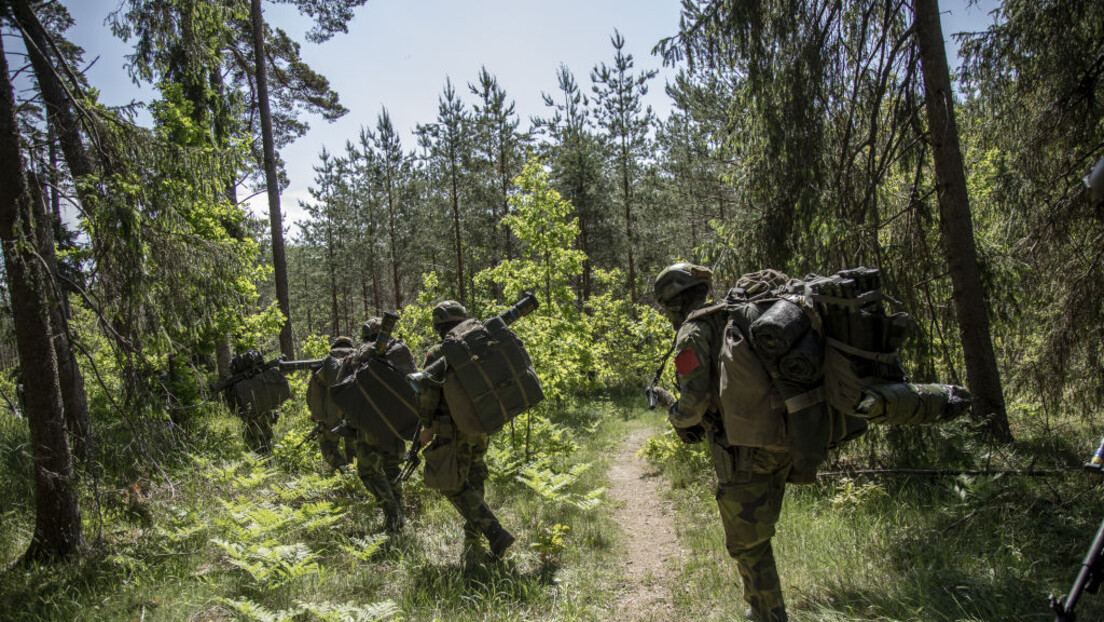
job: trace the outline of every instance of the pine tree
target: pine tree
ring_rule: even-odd
[[[598,124],[603,130],[610,163],[614,173],[623,222],[627,265],[627,287],[631,301],[635,304],[638,299],[635,248],[639,241],[636,234],[636,212],[640,209],[637,192],[642,176],[644,161],[651,156],[651,132],[655,117],[650,106],[643,106],[643,98],[648,92],[647,82],[657,75],[657,70],[643,71],[633,76],[633,56],[624,52],[625,40],[616,29],[611,39],[614,50],[613,66],[607,66],[603,61],[590,72],[598,110]]]

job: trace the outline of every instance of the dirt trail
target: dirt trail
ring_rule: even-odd
[[[618,503],[614,513],[615,518],[625,536],[626,555],[622,563],[623,584],[619,585],[621,592],[612,609],[618,620],[648,621],[673,621],[677,616],[672,603],[670,588],[682,556],[674,521],[675,511],[670,502],[663,499],[660,490],[662,480],[634,455],[649,435],[648,430],[636,430],[623,441],[608,472],[610,483],[607,495]]]

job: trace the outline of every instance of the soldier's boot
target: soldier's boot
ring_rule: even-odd
[[[483,534],[487,537],[492,556],[497,559],[502,559],[508,549],[515,542],[515,536],[497,523],[490,528]]]
[[[390,502],[383,505],[384,519],[384,528],[386,533],[390,536],[400,536],[405,522],[401,503]]]

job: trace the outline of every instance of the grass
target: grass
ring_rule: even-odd
[[[224,620],[236,619],[357,620],[394,617],[405,620],[606,620],[611,587],[608,569],[617,565],[612,545],[618,533],[603,502],[588,510],[571,503],[604,484],[604,451],[624,433],[623,409],[610,402],[597,401],[549,412],[556,425],[535,419],[530,435],[533,453],[554,445],[556,456],[536,463],[550,475],[590,462],[590,468],[550,496],[542,496],[497,466],[518,467],[508,460],[524,450],[511,447],[505,432],[492,449],[488,501],[518,539],[506,561],[468,568],[461,564],[461,523],[453,508],[436,493],[423,488],[418,474],[406,487],[408,525],[406,538],[394,543],[381,542],[382,516],[353,472],[325,474],[314,444],[294,449],[310,428],[301,406],[293,403],[277,426],[277,455],[264,461],[243,452],[231,416],[219,410],[198,423],[188,455],[175,459],[167,481],[139,477],[133,490],[122,483],[104,484],[100,496],[114,498],[98,516],[91,495],[84,500],[86,530],[92,550],[82,559],[52,567],[11,566],[26,545],[34,521],[23,427],[5,420],[0,431],[0,457],[7,465],[0,477],[5,502],[0,543],[5,571],[0,577],[0,600],[6,604],[4,620]],[[570,527],[558,544],[547,539],[558,524]],[[544,535],[540,551],[531,546]]]
[[[945,622],[957,621],[1054,620],[1046,601],[1048,593],[1067,593],[1104,512],[1098,476],[1085,475],[1075,469],[1068,475],[1051,478],[1006,477],[871,478],[821,478],[815,486],[789,486],[774,545],[791,619],[797,622],[890,621]],[[680,537],[691,552],[677,581],[676,605],[690,620],[738,620],[745,606],[735,563],[727,557],[712,491],[715,480],[706,474],[696,483],[686,481],[685,468],[674,463],[667,468],[679,515]],[[1069,446],[1053,452],[1052,439],[1039,440],[1023,433],[1024,440],[1006,451],[994,468],[1040,467],[1032,461],[1045,452],[1065,467],[1078,452]],[[1104,620],[1104,599],[1087,594],[1078,604],[1078,620]],[[838,458],[843,465],[871,448],[859,445]],[[962,444],[952,428],[942,442]],[[958,457],[970,456],[969,448],[959,447]],[[925,456],[912,456],[921,464]],[[1041,452],[1044,441],[1051,449]]]
[[[735,563],[727,557],[713,495],[713,476],[700,448],[665,442],[661,418],[636,407],[636,397],[592,401],[546,412],[554,425],[535,418],[529,431],[536,484],[522,484],[525,420],[498,435],[492,450],[488,501],[518,539],[506,561],[467,568],[461,564],[461,523],[453,508],[416,478],[407,486],[408,536],[395,544],[381,541],[382,516],[353,473],[325,473],[313,443],[294,449],[310,428],[301,404],[292,403],[276,429],[280,443],[272,460],[259,460],[242,452],[235,419],[218,408],[195,418],[185,448],[165,453],[162,463],[167,476],[125,463],[126,447],[111,448],[113,479],[101,478],[98,495],[86,494],[83,508],[91,550],[83,559],[50,567],[11,566],[27,544],[33,524],[29,458],[24,422],[0,416],[0,563],[0,599],[4,620],[368,620],[378,618],[416,621],[507,620],[606,620],[620,617],[610,606],[625,588],[619,561],[633,537],[618,530],[609,502],[587,505],[587,494],[605,485],[611,449],[641,426],[657,434],[646,455],[661,459],[685,557],[674,564],[678,575],[670,590],[679,620],[740,620],[744,608]],[[1067,591],[1104,511],[1097,480],[1075,470],[1061,477],[826,477],[813,486],[789,487],[775,546],[791,617],[794,622],[1051,620],[1045,595]],[[1078,428],[1059,439],[1019,422],[1017,445],[997,450],[971,445],[965,425],[918,432],[885,431],[851,445],[832,468],[863,465],[1034,468],[1076,467],[1090,449],[1063,439],[1092,437]],[[1088,594],[1078,608],[1079,620],[1104,619],[1104,598]]]

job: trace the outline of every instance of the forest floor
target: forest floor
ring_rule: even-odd
[[[14,566],[34,527],[31,464],[23,422],[0,416],[0,600],[3,620],[156,622],[254,620],[297,622],[338,621],[466,622],[470,620],[587,622],[608,620],[717,622],[742,619],[744,607],[737,568],[726,552],[713,494],[714,477],[703,445],[684,445],[665,432],[663,418],[640,407],[637,399],[611,397],[582,401],[496,434],[489,455],[488,503],[519,539],[504,560],[471,567],[461,562],[461,524],[454,509],[416,476],[407,484],[408,527],[401,542],[385,542],[379,512],[353,471],[328,472],[312,443],[296,448],[311,428],[304,409],[291,405],[278,425],[276,455],[266,460],[241,451],[238,420],[221,411],[194,423],[186,450],[162,460],[163,472],[106,483],[83,499],[89,553],[80,560],[53,566]],[[1049,479],[1014,477],[824,477],[812,486],[788,486],[773,546],[793,622],[973,622],[1014,620],[1050,621],[1045,595],[1067,590],[1104,511],[1099,479],[1079,471],[1081,455],[1075,446],[1056,456],[1047,439],[1020,428],[1024,440],[1006,448],[974,447],[966,425],[935,428],[873,430],[835,460],[833,471],[853,466],[1021,467],[1027,464],[1069,466],[1071,474]],[[1104,621],[1104,597],[1082,599],[1078,619]],[[105,461],[112,445],[103,441]]]
[[[621,529],[625,544],[624,558],[620,561],[622,582],[615,608],[623,620],[641,621],[650,620],[673,620],[677,618],[671,596],[671,584],[677,575],[677,568],[683,553],[678,543],[673,502],[663,498],[664,481],[659,470],[648,466],[636,454],[651,434],[649,430],[639,428],[633,430],[621,443],[608,469],[609,486],[606,494],[615,502],[614,519]]]

